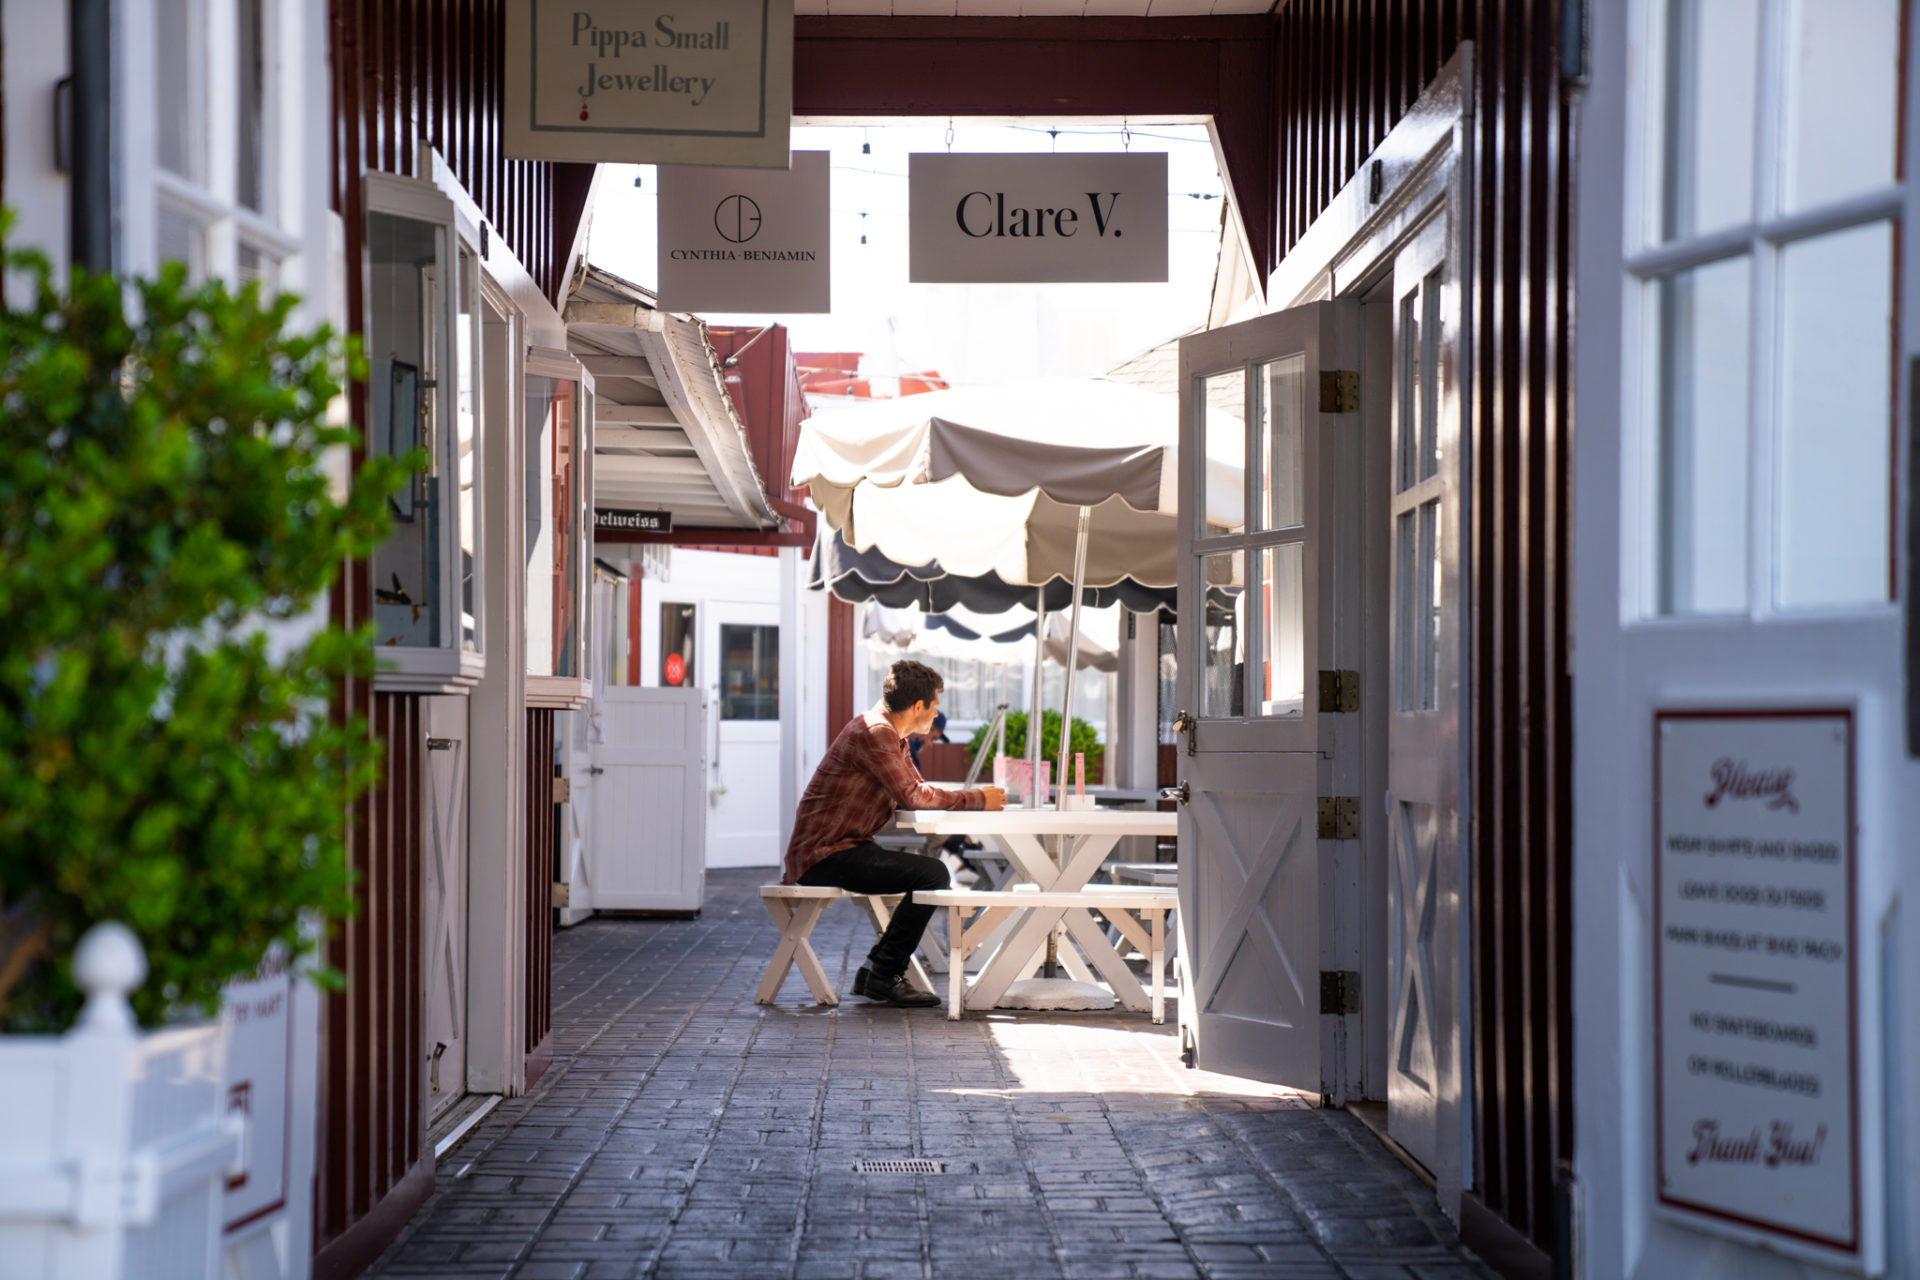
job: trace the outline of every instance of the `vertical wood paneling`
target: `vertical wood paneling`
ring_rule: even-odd
[[[1469,288],[1473,311],[1472,464],[1475,506],[1468,542],[1475,618],[1471,650],[1472,824],[1470,834],[1475,1166],[1469,1173],[1470,1192],[1493,1214],[1547,1250],[1553,1245],[1556,1170],[1571,1159],[1570,802],[1571,729],[1567,642],[1572,408],[1569,390],[1571,121],[1558,80],[1558,5],[1551,0],[1293,0],[1276,17],[1280,254],[1287,253],[1464,39],[1475,39],[1475,122],[1470,159],[1476,259]]]
[[[557,875],[554,771],[556,712],[537,708],[526,711],[528,748],[527,795],[528,832],[526,870],[526,920],[528,951],[525,990],[526,1026],[524,1048],[528,1058],[528,1084],[530,1088],[551,1059],[553,890]]]

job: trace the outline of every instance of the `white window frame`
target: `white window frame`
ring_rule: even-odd
[[[1841,606],[1782,606],[1775,603],[1775,579],[1779,558],[1779,506],[1783,321],[1779,303],[1783,254],[1790,246],[1832,233],[1887,221],[1895,238],[1890,284],[1896,325],[1902,317],[1900,273],[1908,189],[1896,175],[1876,189],[1796,211],[1782,212],[1782,165],[1789,0],[1763,0],[1753,172],[1753,213],[1747,222],[1668,238],[1661,236],[1667,100],[1667,13],[1676,0],[1630,0],[1629,31],[1641,56],[1630,60],[1626,140],[1622,331],[1622,428],[1626,453],[1622,505],[1622,590],[1627,624],[1652,626],[1723,625],[1730,620],[1769,623],[1884,616],[1899,607],[1893,591],[1877,601]],[[1661,613],[1658,607],[1662,551],[1659,540],[1659,285],[1691,269],[1739,259],[1750,262],[1745,608],[1731,611]],[[1890,382],[1886,456],[1892,466],[1899,399]],[[1888,546],[1892,547],[1898,511],[1889,507]],[[1898,362],[1898,334],[1888,347],[1889,359]],[[1905,100],[1896,92],[1896,112]]]
[[[239,77],[236,57],[238,0],[190,0],[188,67],[159,67],[153,4],[116,5],[118,32],[115,47],[119,176],[118,264],[124,273],[153,276],[161,266],[158,230],[163,209],[197,225],[205,248],[201,261],[188,263],[190,278],[238,280],[242,245],[259,252],[270,292],[290,287],[312,298],[319,292],[324,241],[317,212],[326,206],[327,154],[324,143],[329,112],[324,7],[307,0],[262,0],[262,208],[256,211],[239,204],[236,173]],[[200,85],[198,145],[204,148],[199,179],[162,168],[158,158],[159,88],[164,78],[185,75]]]
[[[586,667],[587,645],[593,623],[591,586],[594,428],[594,377],[577,357],[561,349],[529,346],[524,364],[524,375],[546,377],[575,383],[580,390],[575,410],[575,457],[573,545],[576,552],[572,577],[577,611],[574,633],[573,676],[527,671],[527,705],[563,709],[582,707],[593,696],[594,686]],[[532,442],[542,426],[528,415],[524,425],[525,439]],[[530,629],[534,622],[529,616],[525,623]],[[557,652],[553,666],[560,666]]]
[[[460,693],[478,684],[485,673],[485,655],[462,647],[459,521],[457,507],[459,465],[457,432],[449,427],[455,420],[456,353],[452,336],[459,321],[457,289],[450,285],[462,242],[471,250],[477,237],[464,235],[454,204],[430,182],[373,171],[361,175],[365,215],[387,214],[439,226],[446,259],[442,279],[450,283],[438,290],[439,322],[433,395],[435,423],[444,424],[434,437],[444,496],[457,501],[443,501],[437,548],[441,564],[439,597],[441,641],[435,646],[382,645],[376,651],[383,668],[375,675],[375,689],[421,693]],[[484,618],[484,536],[476,540],[476,620]],[[351,266],[365,277],[372,263],[364,235],[361,261]],[[484,509],[476,492],[476,529],[484,530]],[[363,333],[372,333],[372,315],[361,316]],[[476,452],[484,448],[484,427],[476,433]],[[476,457],[476,475],[483,475],[484,454]],[[485,376],[476,350],[475,378]]]

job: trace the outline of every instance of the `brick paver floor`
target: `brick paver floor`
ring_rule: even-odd
[[[777,936],[754,892],[766,872],[712,873],[705,912],[692,920],[594,919],[560,934],[555,944],[555,1058],[530,1095],[506,1100],[439,1162],[436,1192],[370,1275],[576,1280],[624,1277],[1027,1280],[1033,1278],[1464,1280],[1493,1274],[1461,1246],[1428,1190],[1348,1114],[1314,1109],[1286,1090],[1183,1068],[1172,1023],[1156,1028],[1142,1015],[1007,1014],[946,1022],[943,1009],[895,1010],[847,996],[838,1010],[815,1007],[795,972],[772,1008],[752,998]],[[829,911],[814,934],[816,947],[843,994],[873,937],[862,915],[844,904]],[[859,1173],[858,1161],[919,1158],[946,1162],[939,1174]]]

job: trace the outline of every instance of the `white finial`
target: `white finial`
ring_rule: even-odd
[[[83,936],[74,954],[72,969],[75,982],[88,996],[75,1029],[86,1032],[126,1034],[134,1031],[136,1023],[126,997],[146,979],[148,968],[143,949],[133,932],[124,924],[109,921],[95,925]]]

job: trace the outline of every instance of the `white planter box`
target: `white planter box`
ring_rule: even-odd
[[[7,1123],[0,1135],[0,1273],[25,1280],[185,1280],[220,1276],[222,1199],[226,1180],[240,1169],[241,1131],[228,1117],[226,1067],[228,1032],[225,1022],[139,1033],[124,997],[144,976],[145,960],[131,934],[119,925],[102,925],[89,932],[76,954],[75,974],[89,1000],[75,1029],[61,1037],[0,1037],[0,1097],[6,1098]]]

